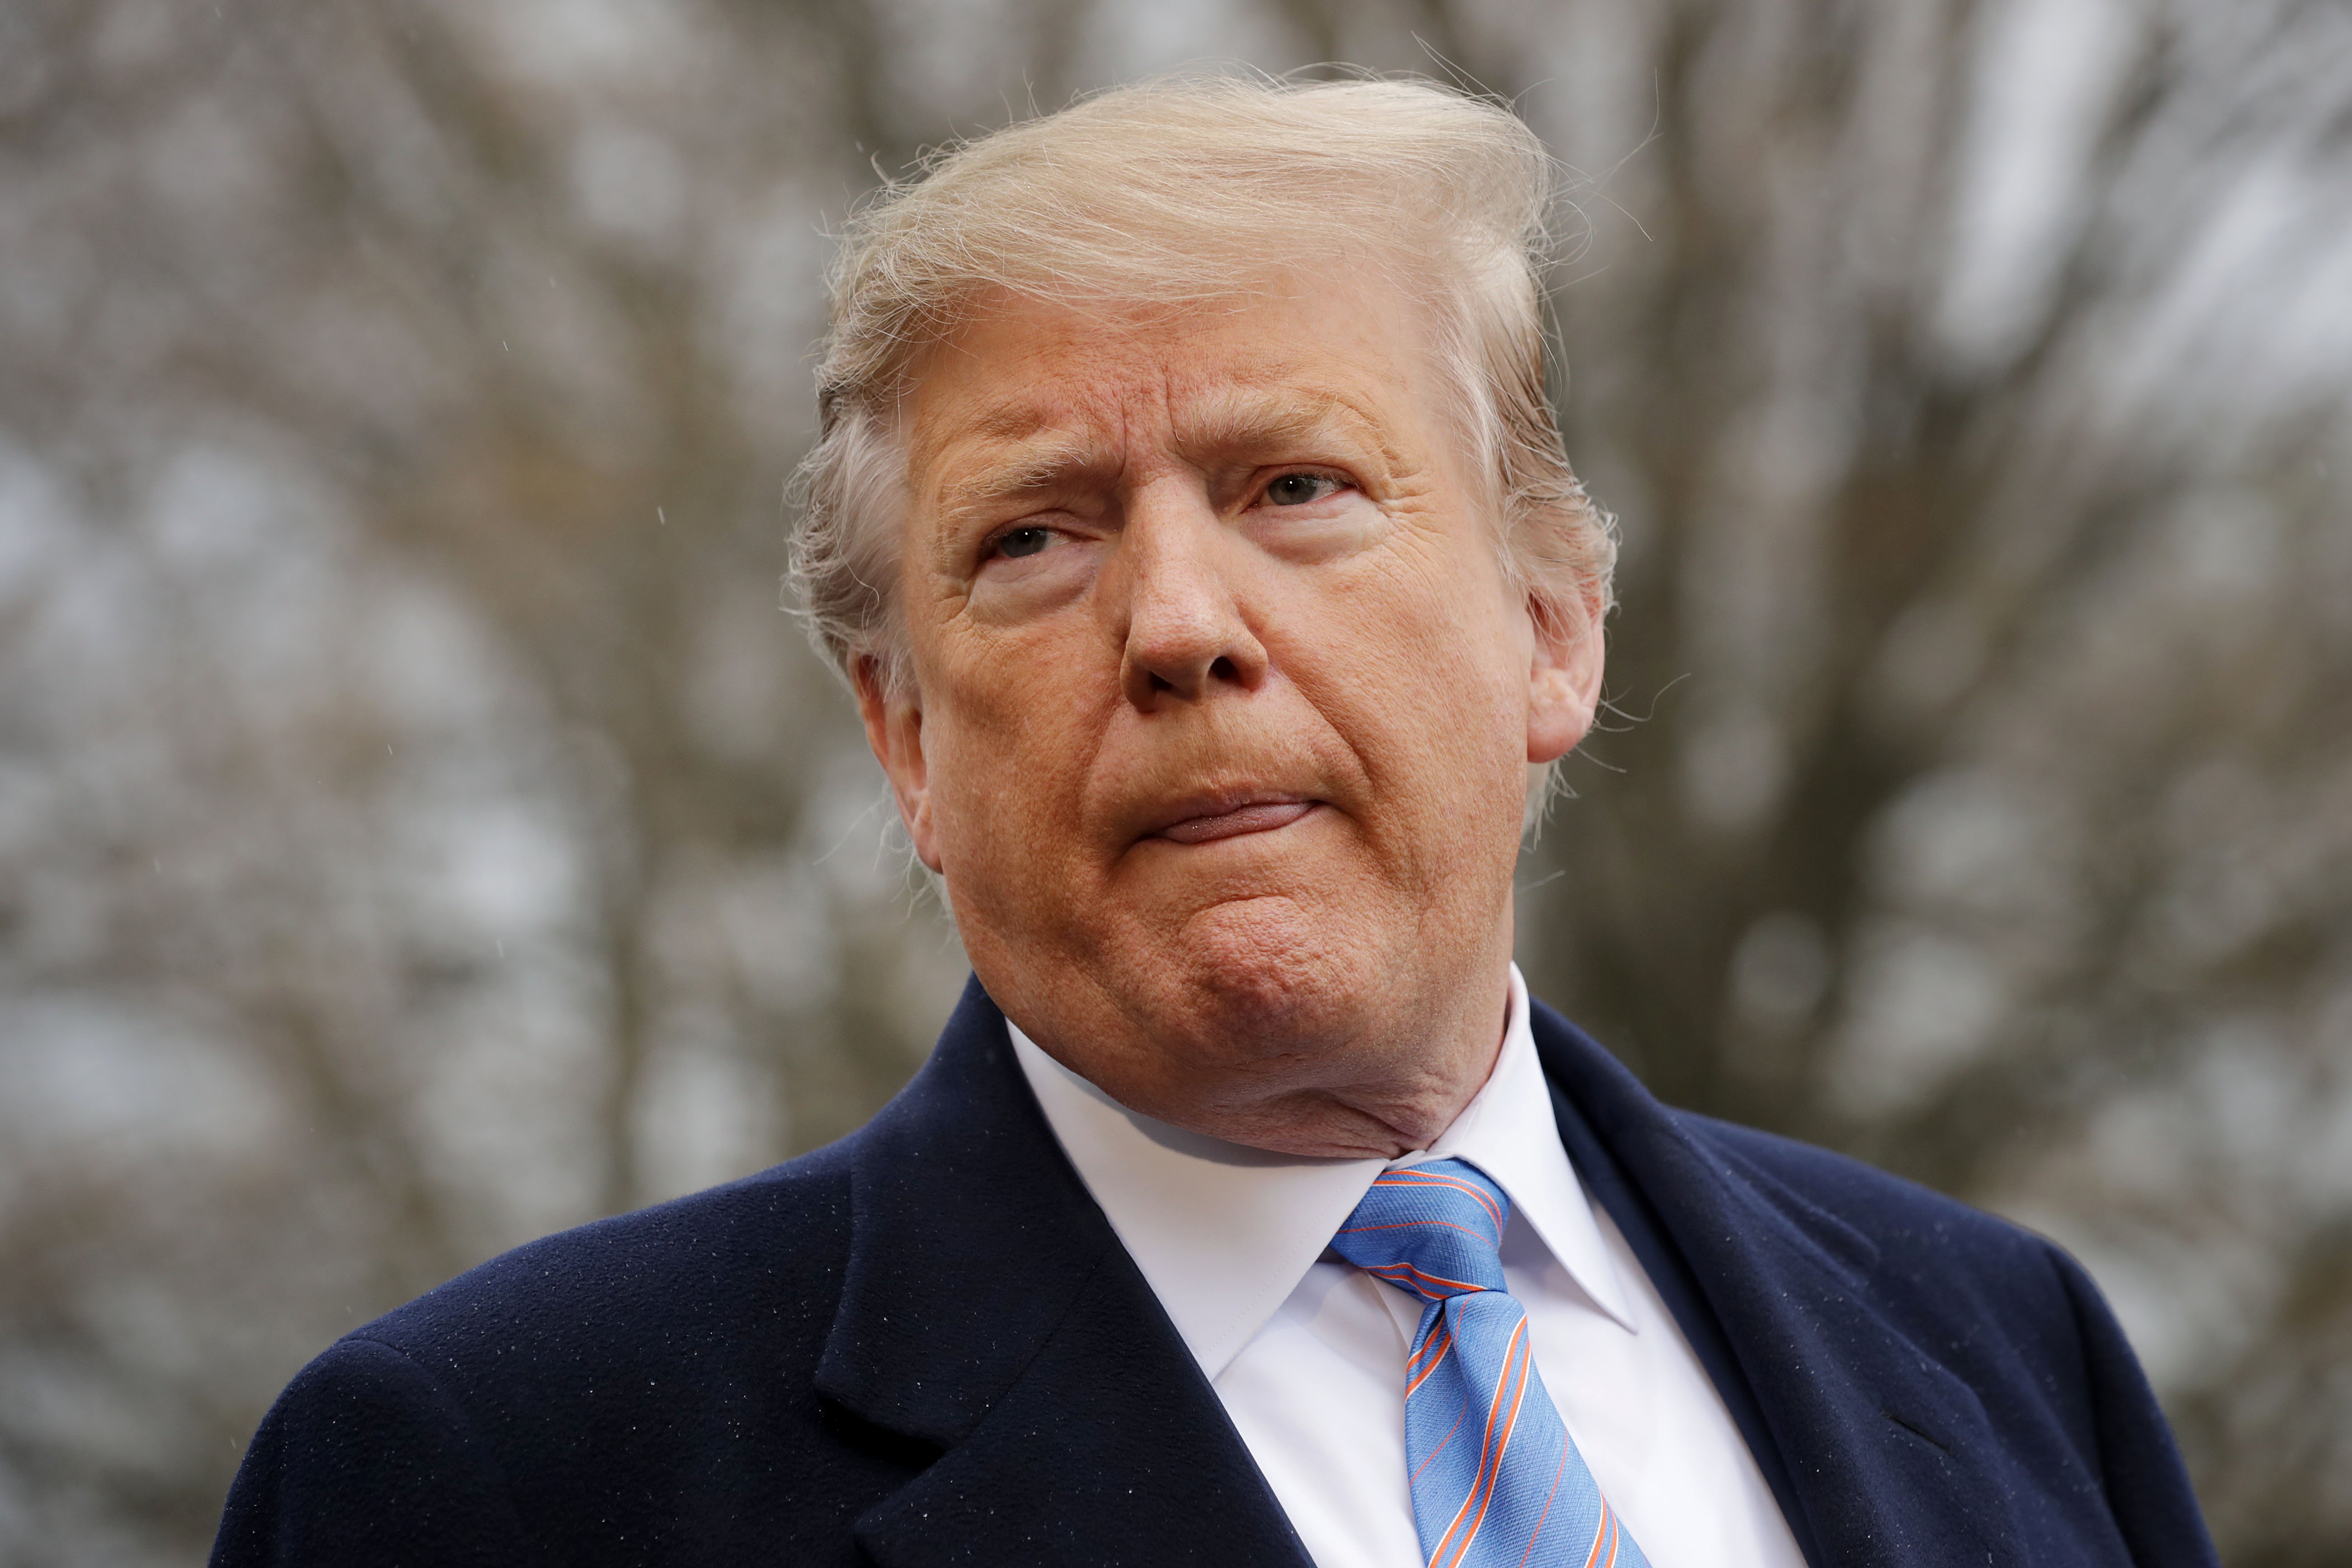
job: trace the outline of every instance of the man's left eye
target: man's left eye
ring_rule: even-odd
[[[1276,506],[1297,506],[1322,499],[1339,488],[1338,482],[1326,477],[1308,473],[1295,473],[1277,477],[1266,487],[1265,497],[1268,502]]]

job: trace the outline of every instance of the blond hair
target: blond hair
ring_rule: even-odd
[[[1219,75],[1164,79],[1117,89],[940,151],[914,180],[890,184],[850,221],[830,281],[830,326],[817,374],[821,432],[796,480],[802,513],[791,568],[814,641],[847,675],[869,665],[888,690],[904,691],[910,681],[895,593],[906,475],[895,416],[914,359],[953,331],[967,302],[986,290],[1040,300],[1181,308],[1249,294],[1276,273],[1371,271],[1413,298],[1434,325],[1435,350],[1477,472],[1489,479],[1501,559],[1538,610],[1574,618],[1606,605],[1616,546],[1612,521],[1591,502],[1570,467],[1545,390],[1542,270],[1549,255],[1553,164],[1532,132],[1507,108],[1423,82],[1391,79],[1303,81]]]

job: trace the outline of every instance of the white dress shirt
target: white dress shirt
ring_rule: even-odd
[[[1505,1041],[1487,1084],[1430,1149],[1398,1161],[1298,1159],[1223,1142],[1128,1110],[1010,1026],[1017,1058],[1060,1142],[1201,1366],[1318,1568],[1421,1568],[1404,1446],[1404,1363],[1422,1303],[1330,1255],[1326,1246],[1383,1167],[1451,1156],[1472,1162],[1507,1192],[1512,1206],[1501,1253],[1507,1285],[1528,1313],[1541,1377],[1593,1475],[1654,1568],[1804,1568],[1779,1507],[1707,1374],[1612,1221],[1586,1197],[1560,1140],[1530,1030],[1526,987],[1514,965]]]

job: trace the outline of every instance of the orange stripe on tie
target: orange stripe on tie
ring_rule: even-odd
[[[1520,1561],[1519,1568],[1525,1568],[1542,1537],[1543,1530],[1565,1471],[1567,1459],[1570,1451],[1569,1444],[1563,1443],[1552,1484],[1538,1520],[1529,1536],[1527,1547]],[[1602,1505],[1605,1514],[1606,1501],[1603,1498]]]
[[[1462,1193],[1475,1199],[1494,1221],[1498,1229],[1504,1225],[1504,1215],[1492,1196],[1476,1184],[1459,1177],[1410,1167],[1384,1173],[1373,1182],[1374,1186],[1406,1187],[1440,1187]]]
[[[1482,1527],[1528,1383],[1528,1372],[1531,1364],[1531,1350],[1527,1343],[1527,1324],[1523,1315],[1507,1345],[1502,1369],[1490,1401],[1488,1425],[1482,1445],[1481,1462],[1471,1490],[1431,1559],[1432,1568],[1459,1568]],[[1513,1389],[1507,1416],[1504,1413],[1504,1394],[1507,1387]],[[1466,1517],[1469,1530],[1455,1545],[1454,1533],[1463,1527]],[[1496,1426],[1498,1420],[1503,1426],[1498,1436]]]
[[[1400,1272],[1415,1279],[1445,1289],[1455,1294],[1468,1294],[1481,1292],[1485,1288],[1473,1282],[1453,1280],[1426,1273],[1408,1262],[1401,1262],[1381,1266],[1366,1270],[1376,1277],[1403,1282],[1397,1279]]]
[[[1409,1399],[1444,1362],[1447,1352],[1452,1348],[1452,1339],[1448,1336],[1437,1344],[1435,1354],[1416,1371],[1410,1364],[1408,1370],[1409,1379],[1405,1395]]]
[[[1602,1543],[1610,1538],[1612,1531],[1612,1513],[1606,1496],[1601,1497],[1601,1513],[1596,1527],[1596,1534],[1587,1560],[1586,1568],[1594,1568],[1599,1562]],[[1610,1561],[1613,1563],[1615,1552],[1612,1545]]]

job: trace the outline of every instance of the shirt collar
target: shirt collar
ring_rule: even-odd
[[[1217,1377],[1295,1289],[1382,1169],[1449,1156],[1469,1160],[1496,1182],[1578,1287],[1612,1321],[1633,1331],[1622,1288],[1559,1136],[1528,1021],[1529,1005],[1522,976],[1513,964],[1505,1040],[1486,1085],[1429,1150],[1397,1160],[1319,1160],[1272,1153],[1193,1133],[1130,1110],[1045,1053],[1007,1019],[1015,1056],[1057,1139],[1208,1377]]]

